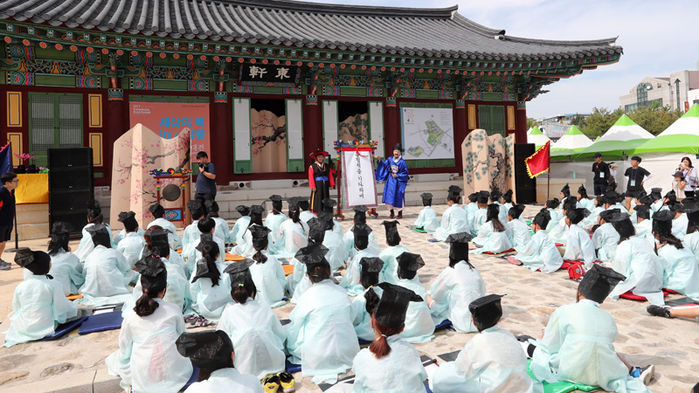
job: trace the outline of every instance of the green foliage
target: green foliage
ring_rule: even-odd
[[[682,111],[673,110],[666,106],[661,106],[656,103],[645,107],[641,107],[628,112],[627,115],[636,123],[656,136],[663,131],[675,121],[683,115]],[[599,108],[595,107],[590,115],[586,119],[582,116],[577,116],[572,119],[572,124],[577,126],[584,134],[593,139],[605,133],[619,118],[624,112],[620,107],[613,111],[606,108]]]
[[[540,124],[540,122],[532,118],[527,118],[526,123],[527,130],[535,126],[539,126]]]

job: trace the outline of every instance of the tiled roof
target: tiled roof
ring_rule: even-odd
[[[529,39],[502,35],[500,30],[484,27],[459,14],[456,6],[442,9],[426,9],[323,4],[284,0],[0,0],[0,19],[5,19],[76,28],[175,38],[219,40],[313,48],[322,48],[377,53],[486,60],[501,60],[560,59],[619,54],[623,48],[614,45],[616,38],[591,41],[558,41]]]

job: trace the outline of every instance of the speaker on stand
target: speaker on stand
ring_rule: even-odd
[[[525,159],[535,153],[535,144],[515,144],[515,165],[514,163],[515,175],[516,203],[520,204],[527,203],[527,204],[536,203],[536,179],[531,179],[528,175],[525,163]]]
[[[92,148],[48,148],[49,186],[49,222],[52,227],[54,222],[64,222],[68,224],[72,235],[80,234],[82,229],[87,222],[86,211],[88,203],[94,199],[92,155]]]

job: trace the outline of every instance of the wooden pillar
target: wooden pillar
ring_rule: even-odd
[[[319,105],[319,101],[317,95],[307,95],[304,100],[303,113],[303,136],[304,156],[305,168],[307,169],[310,165],[312,160],[308,155],[317,149],[323,149],[322,128],[322,122],[321,109]],[[328,152],[333,156],[333,152]]]
[[[214,163],[217,169],[216,183],[220,185],[228,185],[232,179],[233,169],[233,155],[231,154],[233,147],[233,128],[231,116],[231,109],[228,100],[228,95],[226,91],[218,91],[214,93],[213,100],[210,111],[210,115],[213,120],[211,130],[211,159]]]
[[[527,124],[526,105],[524,101],[518,101],[516,105],[515,116],[515,133],[516,143],[520,144],[523,143],[527,143]]]
[[[455,157],[456,166],[458,173],[462,173],[463,167],[461,144],[468,133],[466,108],[464,100],[456,100],[454,112],[454,135]]]
[[[113,158],[113,150],[116,140],[123,134],[130,129],[129,120],[128,105],[125,99],[123,89],[119,88],[109,88],[108,93],[107,104],[104,112],[105,126],[103,129],[103,139],[104,175],[107,181],[111,186],[111,181]]]
[[[395,97],[387,97],[384,112],[384,136],[385,142],[384,147],[383,158],[392,155],[393,148],[396,144],[401,142],[401,135],[400,114],[398,105]]]

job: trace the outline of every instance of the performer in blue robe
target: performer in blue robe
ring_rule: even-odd
[[[422,202],[424,207],[419,213],[417,218],[414,224],[416,228],[424,231],[428,233],[434,232],[440,224],[436,211],[431,207],[432,201],[432,193],[422,193],[421,196]],[[467,215],[468,218],[468,212]]]
[[[409,178],[408,167],[402,156],[402,145],[396,144],[393,150],[393,157],[388,158],[383,161],[378,163],[376,171],[376,181],[385,181],[382,201],[390,211],[390,219],[395,218],[394,208],[398,209],[397,219],[402,219],[402,209],[405,198],[405,191]]]

